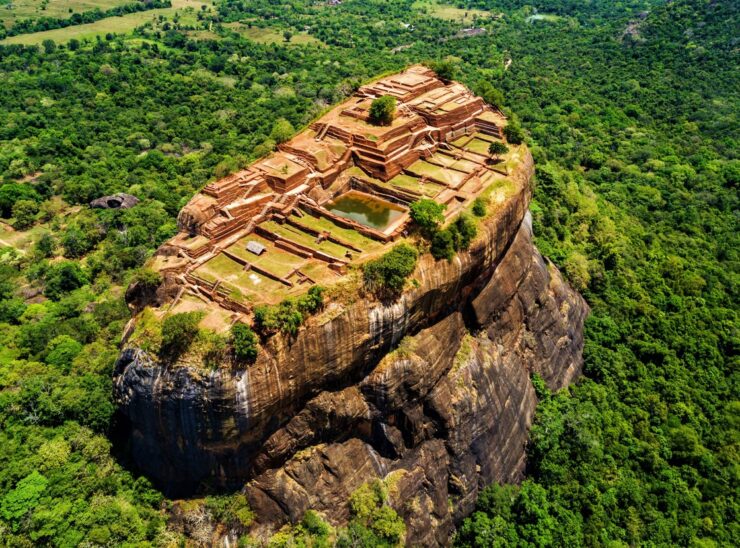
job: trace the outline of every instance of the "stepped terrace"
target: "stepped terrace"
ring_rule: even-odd
[[[506,180],[508,162],[517,155],[515,148],[499,162],[492,162],[488,152],[489,143],[501,140],[505,117],[457,82],[445,82],[424,66],[413,66],[401,73],[385,77],[361,87],[353,96],[321,117],[271,155],[234,174],[209,184],[187,204],[178,217],[179,233],[162,247],[149,264],[164,276],[170,287],[177,286],[176,296],[160,311],[208,310],[207,324],[224,327],[250,313],[256,303],[274,304],[287,297],[302,294],[313,284],[329,285],[343,278],[351,267],[381,253],[408,234],[409,204],[423,197],[445,204],[448,219],[470,207],[473,200]],[[397,99],[396,113],[390,125],[374,125],[369,122],[369,109],[374,98],[389,94]]]

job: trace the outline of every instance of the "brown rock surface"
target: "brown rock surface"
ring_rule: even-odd
[[[519,481],[525,464],[525,446],[537,399],[529,375],[539,373],[553,390],[568,385],[580,372],[583,323],[589,308],[534,247],[528,210],[534,166],[530,153],[522,145],[512,171],[493,176],[505,184],[491,188],[491,210],[469,250],[457,254],[452,261],[436,261],[426,253],[419,260],[410,285],[394,302],[381,302],[367,295],[331,302],[324,313],[308,319],[294,337],[276,334],[262,343],[256,362],[247,368],[224,364],[213,371],[193,363],[164,364],[134,345],[125,348],[115,367],[114,388],[132,456],[139,468],[172,495],[186,495],[209,488],[244,488],[257,517],[255,528],[266,533],[286,522],[299,520],[309,507],[323,512],[332,523],[341,524],[348,519],[347,497],[365,481],[378,477],[388,484],[392,505],[407,522],[408,543],[424,545],[446,544],[456,522],[471,511],[480,488],[491,482]],[[128,297],[137,314],[153,304],[165,312],[186,291],[181,283],[167,276],[158,289],[131,286]],[[204,235],[193,235],[178,240],[191,254],[173,245],[163,247],[158,255],[176,263],[197,257]],[[397,92],[414,94],[435,83],[425,76],[407,77]],[[195,198],[215,206],[217,197],[205,193]],[[227,189],[244,181],[228,178],[218,184]],[[184,211],[185,224],[198,222]],[[199,293],[198,302],[207,303],[207,295]]]

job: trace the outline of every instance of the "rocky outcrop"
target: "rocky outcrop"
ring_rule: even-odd
[[[527,217],[486,287],[472,303],[473,317],[466,321],[464,311],[455,311],[433,325],[404,340],[398,349],[388,354],[358,385],[334,392],[322,392],[283,427],[270,436],[256,459],[256,477],[247,484],[246,492],[254,509],[271,524],[298,520],[309,507],[319,510],[340,523],[348,517],[347,498],[353,490],[372,478],[384,479],[391,487],[391,503],[408,524],[408,543],[427,546],[446,543],[455,522],[472,511],[479,488],[492,482],[513,482],[519,480],[524,468],[526,440],[537,401],[529,374],[539,373],[553,390],[568,384],[579,372],[582,343],[582,326],[588,307],[532,246],[530,225]]]
[[[138,198],[132,195],[124,193],[119,193],[114,195],[104,196],[91,201],[89,204],[91,208],[106,209],[127,209],[135,206],[139,202]]]
[[[493,481],[517,481],[523,472],[527,434],[537,402],[529,375],[539,373],[553,390],[567,385],[581,371],[582,325],[589,308],[533,246],[528,206],[533,162],[528,154],[510,178],[518,190],[487,220],[472,247],[449,262],[422,256],[414,274],[416,284],[391,303],[362,297],[346,304],[330,303],[323,313],[309,320],[294,338],[274,336],[263,345],[256,363],[241,371],[225,367],[212,371],[162,365],[137,348],[126,349],[115,366],[115,395],[130,429],[131,455],[144,472],[174,494],[186,494],[207,486],[243,487],[257,515],[257,527],[268,529],[300,518],[309,507],[324,512],[330,521],[341,524],[348,516],[348,494],[372,477],[387,481],[392,504],[408,523],[408,542],[429,545],[446,543],[456,521],[472,510],[479,488]]]

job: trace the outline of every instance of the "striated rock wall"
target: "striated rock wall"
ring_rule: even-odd
[[[493,481],[516,481],[523,472],[527,434],[536,403],[529,373],[538,372],[554,390],[565,386],[580,372],[583,322],[589,308],[533,246],[528,206],[533,163],[529,154],[510,177],[518,191],[489,219],[471,249],[449,262],[422,256],[414,276],[419,284],[392,304],[363,299],[345,305],[331,304],[326,314],[310,319],[294,339],[273,336],[262,349],[256,363],[244,371],[198,371],[185,367],[164,367],[136,348],[125,349],[116,365],[114,394],[129,425],[131,450],[136,464],[173,494],[186,494],[208,485],[235,487],[244,485],[260,527],[269,528],[301,517],[308,507],[322,511],[336,524],[348,518],[347,497],[364,482],[375,477],[389,481],[392,504],[407,521],[410,543],[445,544],[456,520],[471,512],[479,488]]]

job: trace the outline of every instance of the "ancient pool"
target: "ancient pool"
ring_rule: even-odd
[[[325,204],[325,208],[336,215],[353,220],[366,226],[382,231],[392,225],[406,213],[406,208],[385,200],[379,199],[367,194],[356,191],[350,191]]]

